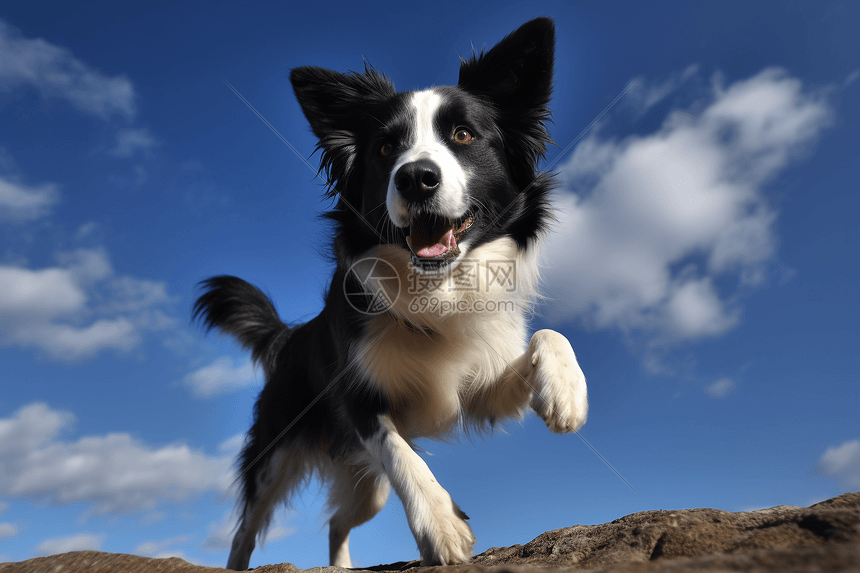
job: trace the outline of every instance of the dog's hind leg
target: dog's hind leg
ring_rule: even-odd
[[[329,476],[332,480],[327,507],[334,512],[329,522],[330,565],[348,568],[352,567],[349,549],[349,536],[350,530],[370,520],[385,506],[390,493],[390,485],[385,475],[376,475],[367,467],[337,463],[332,466]]]
[[[262,540],[270,523],[274,507],[295,491],[309,475],[313,468],[309,453],[295,444],[292,448],[282,446],[275,448],[274,452],[246,470],[245,480],[253,480],[254,488],[245,488],[246,497],[243,501],[243,508],[240,522],[232,543],[227,569],[242,571],[248,569],[249,561],[258,537]]]
[[[242,516],[241,521],[233,539],[231,549],[226,568],[230,570],[241,571],[247,570],[250,561],[250,557],[255,547],[255,541],[256,531],[252,530],[250,515],[247,514]]]

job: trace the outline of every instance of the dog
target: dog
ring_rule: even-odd
[[[401,500],[423,564],[456,564],[470,560],[475,540],[466,515],[439,484],[412,444],[417,437],[444,438],[457,431],[487,430],[502,419],[521,417],[530,406],[553,432],[574,432],[585,423],[588,407],[585,379],[568,339],[547,329],[527,337],[527,322],[537,296],[537,252],[551,222],[551,177],[535,169],[548,144],[555,29],[552,19],[540,18],[527,22],[490,49],[461,62],[458,85],[397,93],[388,78],[366,64],[363,72],[342,73],[316,67],[291,69],[290,79],[298,101],[317,139],[329,196],[336,200],[328,216],[333,226],[333,256],[337,263],[321,314],[307,323],[291,327],[281,321],[271,301],[257,288],[236,277],[220,276],[205,280],[192,314],[208,330],[216,329],[235,336],[265,373],[266,381],[255,406],[254,420],[239,458],[241,494],[237,507],[240,517],[227,565],[228,569],[246,570],[257,538],[263,538],[274,508],[315,475],[328,485],[330,564],[350,568],[349,532],[382,510],[392,487]]]

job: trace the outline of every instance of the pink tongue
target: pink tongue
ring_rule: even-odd
[[[452,248],[456,247],[457,243],[452,230],[448,230],[440,239],[446,242],[448,244],[443,244],[440,242],[434,245],[420,249],[416,254],[422,257],[434,257],[439,256],[447,252]]]

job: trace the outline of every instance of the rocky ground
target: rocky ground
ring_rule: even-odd
[[[469,564],[444,567],[420,567],[419,561],[372,567],[359,571],[407,571],[411,573],[500,573],[504,572],[527,573],[539,569],[598,572],[772,572],[776,573],[848,571],[860,572],[860,492],[843,495],[807,508],[783,506],[749,512],[734,513],[710,509],[691,509],[672,511],[649,511],[630,515],[607,524],[588,526],[579,525],[547,532],[524,545],[491,549],[473,558]],[[128,555],[86,551],[32,559],[21,562],[0,564],[0,573],[75,572],[128,573],[172,572],[181,573],[216,573],[225,569],[196,566],[177,558],[157,559]],[[257,567],[256,573],[294,573],[301,571],[289,563]],[[326,567],[306,570],[313,573],[343,573],[339,568]]]

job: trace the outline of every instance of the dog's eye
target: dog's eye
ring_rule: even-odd
[[[462,126],[458,127],[454,130],[454,141],[461,144],[467,144],[471,143],[474,139],[474,137],[469,130]]]
[[[393,148],[393,147],[390,143],[386,143],[381,146],[379,151],[380,153],[383,157],[387,156],[392,152]]]

